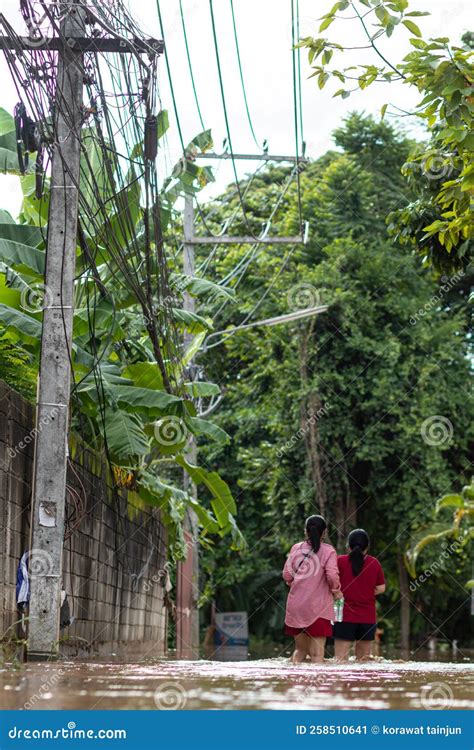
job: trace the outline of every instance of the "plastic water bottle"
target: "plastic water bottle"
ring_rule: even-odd
[[[342,622],[343,620],[343,616],[344,598],[341,598],[334,601],[334,615],[335,613],[334,621],[337,622]]]

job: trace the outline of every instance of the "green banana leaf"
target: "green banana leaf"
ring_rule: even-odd
[[[153,390],[164,391],[164,386],[163,379],[159,368],[157,364],[150,362],[141,362],[129,365],[124,369],[122,374],[123,376],[132,380],[134,385]]]
[[[0,211],[0,238],[7,240],[11,240],[15,242],[36,248],[39,244],[43,242],[43,234],[39,228],[26,224],[16,224],[13,219],[8,220],[7,212]]]
[[[443,508],[455,508],[460,509],[464,507],[464,500],[462,496],[458,494],[449,494],[442,497],[437,501],[436,506],[436,514]]]
[[[191,334],[195,334],[212,330],[212,322],[209,318],[205,318],[197,314],[178,308],[172,308],[173,317],[179,327],[185,330]]]
[[[176,463],[184,469],[196,485],[204,484],[211,494],[211,505],[219,525],[220,529],[228,530],[231,523],[231,519],[237,512],[235,501],[228,485],[216,472],[208,471],[202,467],[194,466],[187,461],[181,454],[175,458]]]
[[[202,381],[194,381],[183,384],[187,392],[187,393],[193,397],[209,397],[221,394],[220,393],[220,389],[218,385],[214,383]]]
[[[102,434],[106,440],[108,448],[114,460],[120,465],[130,466],[130,464],[135,464],[138,459],[149,452],[149,440],[144,431],[140,419],[135,415],[130,414],[120,409],[114,410],[108,407],[105,411],[105,425],[99,420],[99,424]]]
[[[407,567],[411,576],[416,578],[416,563],[419,556],[423,549],[430,544],[455,535],[455,531],[452,526],[441,523],[437,523],[420,531],[418,535],[414,539],[412,544],[406,551],[406,556]]]
[[[205,296],[208,301],[213,301],[219,299],[235,300],[235,290],[224,287],[207,279],[198,277],[191,277],[179,274],[172,277],[171,284],[181,291],[186,290],[192,297],[200,297]]]
[[[0,108],[0,137],[8,133],[15,131],[15,125],[13,116],[9,112],[3,108]]]
[[[0,261],[2,261],[7,265],[12,267],[19,271],[33,272],[37,276],[42,278],[44,274],[45,260],[45,253],[30,245],[4,238],[0,238]]]
[[[190,417],[186,420],[191,430],[194,435],[204,435],[209,438],[222,445],[230,442],[230,436],[221,428],[217,425],[204,419]]]
[[[178,414],[183,412],[183,399],[163,391],[159,391],[147,388],[125,385],[110,385],[109,392],[112,398],[126,411],[134,412],[139,411],[143,413],[149,418],[158,417],[170,414]]]
[[[31,346],[38,347],[41,335],[42,325],[40,321],[21,311],[10,307],[0,302],[0,320],[7,330],[11,329],[20,334],[21,339],[25,346]]]

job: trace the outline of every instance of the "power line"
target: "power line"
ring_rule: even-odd
[[[329,309],[327,305],[317,306],[317,307],[298,310],[291,313],[262,320],[253,322],[248,324],[243,324],[233,328],[229,328],[225,330],[216,332],[209,335],[208,340],[217,335],[226,334],[231,335],[238,332],[252,328],[264,326],[269,327],[295,321],[326,312]],[[207,346],[206,348],[211,348]]]
[[[251,118],[246,90],[243,73],[237,30],[234,8],[233,0],[230,0],[230,4],[235,43],[238,63],[240,78],[246,111],[248,121],[255,145],[260,148],[260,145],[256,136]]]
[[[251,236],[256,240],[258,239],[253,233],[248,219],[238,178],[231,135],[226,99],[223,80],[218,41],[213,4],[213,0],[209,0],[209,5],[214,46],[219,82],[223,110],[226,129],[227,139],[231,156],[232,166],[236,185],[245,223]]]
[[[179,0],[180,12],[184,39],[188,65],[192,86],[195,101],[201,126],[204,131],[205,127],[202,115],[196,89],[194,74],[191,59],[187,33],[186,26],[183,9],[182,0]]]
[[[304,145],[303,107],[302,90],[301,58],[301,50],[298,46],[297,51],[297,61],[298,83],[299,107],[300,132],[303,155],[305,150]],[[294,42],[297,44],[300,38],[300,23],[299,0],[296,0],[296,4],[295,8],[296,14],[296,32]]]
[[[294,122],[295,140],[296,158],[298,163],[300,156],[300,147],[299,132],[302,125],[301,102],[298,101],[298,87],[301,92],[301,84],[298,84],[298,78],[301,83],[301,72],[299,66],[299,49],[296,50],[296,41],[297,25],[299,29],[299,11],[298,0],[295,7],[295,0],[291,0],[292,41],[293,39],[292,52],[293,96],[294,110]],[[302,223],[302,208],[301,195],[300,172],[298,169],[297,174],[297,193],[298,207],[300,223]]]
[[[157,9],[160,28],[160,33],[165,45],[164,54],[172,100],[181,146],[183,152],[184,154],[185,148],[181,125],[177,105],[170,65],[167,49],[164,28],[159,0],[157,0]]]

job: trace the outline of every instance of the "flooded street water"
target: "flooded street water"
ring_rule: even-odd
[[[291,665],[286,657],[239,662],[148,660],[134,663],[69,661],[24,665],[15,670],[0,669],[0,688],[3,709],[130,709],[420,709],[465,709],[474,707],[473,690],[474,665],[465,662],[404,662],[381,660],[367,664],[348,663],[343,665],[328,661],[323,665]]]

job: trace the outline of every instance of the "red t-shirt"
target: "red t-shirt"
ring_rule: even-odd
[[[381,565],[377,559],[369,555],[365,556],[363,568],[357,577],[353,575],[349,555],[339,555],[338,560],[338,566],[342,590],[344,598],[343,621],[370,624],[376,623],[375,595],[374,591],[376,586],[384,584],[385,580]]]

